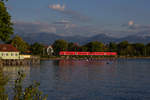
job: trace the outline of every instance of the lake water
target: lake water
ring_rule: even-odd
[[[85,61],[72,61],[74,60],[66,61],[63,60],[59,61],[43,61],[42,60],[41,65],[28,66],[24,67],[5,67],[3,68],[3,72],[11,77],[11,80],[15,79],[17,75],[17,71],[22,70],[26,73],[25,85],[29,84],[35,80],[41,83],[40,88],[44,93],[44,94],[48,94],[48,100],[150,100],[150,59],[119,59],[117,60],[113,60]],[[9,86],[10,88],[11,86],[10,81]]]

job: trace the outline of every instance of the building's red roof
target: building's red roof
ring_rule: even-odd
[[[19,52],[13,45],[9,44],[0,44],[0,52]]]

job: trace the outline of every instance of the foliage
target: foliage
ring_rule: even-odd
[[[117,52],[119,56],[150,56],[150,43],[146,45],[145,45],[141,43],[130,43],[127,41],[123,41],[117,44],[118,43],[110,42],[110,43],[105,45],[102,43],[98,41],[93,41],[81,46],[71,42],[72,43],[67,43],[67,41],[61,40],[56,40],[53,45],[54,52],[58,55],[59,53],[59,51],[75,51],[92,52]]]
[[[13,33],[13,29],[11,19],[11,17],[7,11],[7,7],[6,9],[5,5],[3,1],[5,0],[1,0],[0,3],[0,40],[5,42],[9,41],[10,37]]]
[[[72,43],[68,43],[68,51],[80,51],[81,49],[81,47],[77,44],[70,42]]]
[[[109,47],[109,51],[113,52],[117,52],[117,44],[113,42],[110,42],[109,45],[108,49]]]
[[[16,36],[11,40],[11,44],[15,47],[21,52],[23,52],[28,51],[29,47],[29,46],[21,37],[17,36]]]
[[[55,56],[59,55],[59,52],[62,51],[75,51],[92,52],[117,52],[119,56],[150,56],[150,43],[146,45],[142,43],[130,43],[127,41],[123,41],[119,43],[110,42],[109,44],[104,44],[98,41],[93,41],[88,43],[84,45],[79,45],[76,43],[71,43],[73,42],[68,43],[67,41],[63,40],[56,40],[52,45],[53,51],[54,49],[54,54]],[[30,51],[35,55],[41,55],[45,54],[46,50],[45,46],[39,43],[35,43],[29,46],[29,45],[18,36],[17,36],[12,39],[11,44],[12,44],[22,52],[23,52],[29,49],[30,46]],[[45,57],[47,56],[45,55],[44,55]]]
[[[41,85],[37,82],[35,82],[26,88],[25,89],[24,91],[22,85],[22,84],[25,77],[25,74],[21,73],[23,72],[18,72],[18,77],[15,82],[14,92],[15,94],[14,96],[14,100],[46,100],[47,96],[45,95],[43,96],[41,91],[39,91],[39,85]]]
[[[146,52],[146,55],[149,56],[150,56],[150,43],[148,43],[145,48]]]
[[[118,53],[119,55],[123,55],[123,56],[127,55],[127,48],[129,44],[128,41],[123,41],[119,43],[118,46]]]
[[[93,52],[99,52],[104,51],[104,44],[100,42],[96,41],[92,41],[94,42],[90,42],[84,46],[88,48],[88,51]]]
[[[37,55],[42,55],[43,53],[44,45],[40,44],[36,42],[37,43],[35,43],[30,46],[30,51],[31,49],[32,54]]]
[[[55,55],[59,55],[59,52],[62,51],[67,51],[68,47],[68,45],[67,41],[63,40],[56,40],[53,44],[53,46],[52,46],[54,50]]]
[[[141,43],[137,43],[132,45],[134,46],[134,47],[136,51],[135,50],[135,55],[140,56],[144,55],[143,56],[145,55],[145,45]]]
[[[14,93],[13,100],[47,100],[47,95],[43,95],[43,94],[39,89],[39,85],[41,85],[37,82],[35,82],[24,89],[22,88],[24,88],[23,85],[23,81],[25,77],[25,74],[22,72],[18,72],[18,77],[15,81],[14,89],[13,87]],[[0,69],[0,100],[8,100],[8,95],[9,94],[5,93],[5,85],[7,84],[8,80],[9,79],[5,76],[4,76],[2,71],[1,70],[3,69]]]
[[[85,46],[81,46],[81,51],[84,51],[82,52],[88,51],[88,47],[84,45]]]
[[[0,0],[1,1],[9,1],[7,0]]]

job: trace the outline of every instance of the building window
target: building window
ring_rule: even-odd
[[[2,56],[6,56],[5,53],[2,53]]]
[[[8,53],[6,53],[6,56],[8,56]]]
[[[12,54],[11,52],[11,56],[14,56],[13,52]]]

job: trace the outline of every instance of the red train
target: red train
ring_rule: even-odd
[[[118,54],[115,52],[81,52],[67,51],[61,51],[60,50],[59,55],[97,55],[106,56],[104,55],[109,56],[116,56]]]

